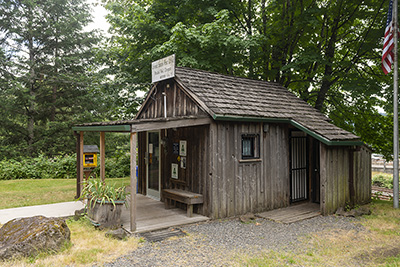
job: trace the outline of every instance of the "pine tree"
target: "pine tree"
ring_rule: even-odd
[[[3,103],[0,136],[0,146],[6,150],[0,151],[0,155],[12,156],[27,152],[31,155],[39,153],[48,153],[70,151],[75,147],[71,144],[72,140],[71,125],[78,120],[80,116],[90,114],[92,104],[90,98],[93,82],[92,77],[94,68],[95,46],[99,40],[95,32],[85,32],[83,27],[91,21],[90,8],[83,0],[0,0],[0,45],[4,52],[0,57],[0,64],[7,64],[8,81],[2,84]]]

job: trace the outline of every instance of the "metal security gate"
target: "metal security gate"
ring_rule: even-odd
[[[300,131],[290,131],[290,175],[291,179],[290,184],[290,191],[291,189],[290,199],[292,203],[308,199],[308,178],[308,150],[307,137],[305,133]]]

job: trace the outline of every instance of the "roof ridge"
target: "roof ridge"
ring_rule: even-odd
[[[176,69],[183,69],[191,71],[202,72],[210,74],[218,75],[218,76],[237,79],[241,79],[250,81],[255,82],[268,83],[276,85],[279,87],[283,87],[281,88],[288,90],[284,86],[277,82],[271,81],[267,81],[259,79],[250,78],[248,77],[236,76],[232,74],[225,74],[219,73],[215,71],[210,71],[201,69],[186,67],[181,66],[177,66]]]

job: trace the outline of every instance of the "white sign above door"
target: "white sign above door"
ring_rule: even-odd
[[[152,62],[152,83],[156,83],[155,82],[172,78],[175,76],[175,54],[174,53],[173,55],[160,59],[156,61]]]

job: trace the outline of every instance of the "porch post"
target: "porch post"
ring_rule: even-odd
[[[83,165],[84,157],[83,153],[84,141],[84,132],[82,131],[80,131],[79,136],[79,164],[78,166],[79,170],[78,174],[77,187],[79,187],[79,197],[82,191],[83,183],[82,185],[83,179],[83,174],[84,176],[83,169]]]
[[[136,147],[137,137],[135,132],[131,132],[130,139],[130,161],[131,159],[130,166],[130,177],[131,193],[130,214],[130,228],[131,232],[135,232],[136,230],[136,194],[137,188],[136,167]]]
[[[80,187],[79,179],[80,175],[80,159],[81,155],[80,148],[80,134],[79,134],[76,132],[74,132],[74,134],[76,138],[76,174],[77,172],[76,181],[76,194],[75,199],[79,198],[81,194]]]
[[[100,132],[100,177],[103,182],[105,179],[105,132]]]

